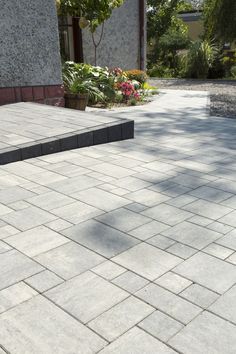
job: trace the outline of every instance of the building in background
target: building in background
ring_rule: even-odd
[[[125,0],[124,4],[120,7],[114,10],[111,17],[105,23],[101,42],[97,50],[97,65],[102,66],[114,67],[118,66],[125,70],[132,69],[145,69],[146,65],[146,0]],[[94,64],[94,48],[90,32],[86,29],[81,31],[78,24],[79,18],[59,18],[59,27],[61,50],[63,60],[71,60],[77,62],[82,62]],[[101,27],[96,30],[96,35],[99,40],[101,32]]]
[[[200,10],[191,10],[193,11],[183,12],[179,13],[179,16],[187,26],[190,39],[192,40],[196,40],[200,38],[203,34],[204,30],[204,26],[202,18],[202,11]]]

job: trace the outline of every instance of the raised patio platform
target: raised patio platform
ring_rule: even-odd
[[[58,152],[78,148],[133,138],[134,132],[134,124],[133,120],[115,118],[93,114],[85,112],[33,103],[17,103],[0,107],[0,165]]]

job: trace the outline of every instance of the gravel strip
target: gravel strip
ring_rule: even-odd
[[[149,81],[150,84],[158,87],[164,89],[189,90],[206,91],[210,91],[210,111],[211,115],[232,118],[236,119],[236,80],[211,80],[171,79],[155,79],[151,78]]]

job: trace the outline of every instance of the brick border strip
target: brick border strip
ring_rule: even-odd
[[[16,87],[0,88],[0,105],[11,104],[9,103],[26,102],[32,102],[44,104],[61,107],[64,107],[64,89],[63,85],[50,85],[46,86],[36,86]]]
[[[6,164],[27,159],[41,156],[74,149],[112,142],[134,138],[134,121],[126,119],[120,119],[112,123],[102,124],[94,129],[86,129],[52,137],[51,138],[39,140],[32,143],[28,143],[13,147],[0,150],[0,165]]]

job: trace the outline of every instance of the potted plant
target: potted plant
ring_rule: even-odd
[[[90,98],[92,100],[103,99],[103,94],[95,84],[90,78],[85,79],[85,78],[79,76],[77,72],[72,70],[66,70],[63,74],[63,78],[65,89],[65,107],[80,110],[85,110]]]

